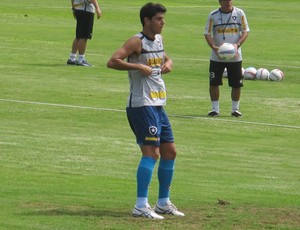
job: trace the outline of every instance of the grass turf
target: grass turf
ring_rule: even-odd
[[[174,61],[174,71],[165,76],[168,92],[168,104],[166,108],[172,122],[178,150],[178,159],[171,193],[173,202],[187,215],[183,218],[168,217],[163,221],[154,221],[130,217],[130,213],[135,201],[135,175],[140,153],[127,123],[124,110],[128,89],[126,73],[108,70],[105,65],[112,52],[129,37],[141,29],[137,13],[144,1],[115,1],[111,3],[99,1],[104,14],[101,20],[95,22],[94,37],[88,44],[87,59],[96,66],[92,68],[70,67],[65,64],[69,54],[74,33],[74,23],[68,3],[56,0],[48,2],[18,0],[13,3],[1,1],[1,22],[0,92],[0,184],[0,229],[216,229],[296,229],[300,228],[299,141],[299,66],[297,40],[300,32],[295,28],[299,19],[299,4],[295,1],[237,1],[236,6],[243,8],[248,16],[251,32],[247,42],[243,45],[244,67],[250,66],[282,69],[286,78],[281,82],[246,81],[242,92],[241,109],[244,115],[241,119],[230,118],[230,91],[225,80],[221,92],[221,118],[210,119],[205,116],[210,107],[207,74],[209,50],[202,35],[207,14],[217,7],[217,2],[203,1],[164,1],[168,9],[164,34],[166,52]],[[150,201],[153,205],[157,197],[157,179],[154,175],[150,190]],[[229,201],[231,205],[218,205],[218,199]]]

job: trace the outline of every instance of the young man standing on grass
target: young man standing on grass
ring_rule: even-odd
[[[209,74],[210,84],[209,91],[212,104],[212,110],[207,115],[213,117],[220,115],[219,100],[219,85],[223,85],[222,76],[225,68],[227,68],[229,86],[232,88],[231,94],[232,104],[232,110],[231,115],[235,117],[239,117],[243,115],[239,110],[240,97],[241,93],[241,87],[243,86],[242,65],[242,57],[241,46],[248,36],[249,28],[245,13],[240,9],[233,6],[232,0],[219,0],[220,8],[211,12],[208,17],[204,34],[206,40],[208,44],[212,49],[210,59]],[[231,43],[235,46],[236,52],[235,58],[231,60],[222,60],[218,55],[218,47],[224,43]]]
[[[177,216],[185,216],[170,202],[170,187],[173,177],[176,154],[176,149],[172,129],[167,115],[163,107],[166,103],[166,88],[162,75],[171,71],[172,65],[172,61],[166,54],[164,50],[161,32],[165,23],[164,16],[166,12],[166,8],[160,4],[148,3],[140,9],[140,18],[143,28],[142,32],[128,39],[121,48],[116,51],[108,61],[107,66],[117,70],[127,70],[130,84],[130,93],[126,110],[128,119],[130,126],[136,137],[137,144],[141,147],[142,156],[137,171],[137,200],[131,215],[138,217],[143,217],[155,219],[165,219],[161,214],[169,214]],[[148,203],[148,188],[150,184],[154,167],[159,158],[158,174],[159,186],[159,192],[158,201],[153,210]]]
[[[94,21],[94,15],[96,11],[98,20],[101,17],[102,13],[98,4],[97,0],[71,0],[71,3],[74,17],[77,21],[76,28],[76,36],[72,44],[72,50],[69,58],[66,63],[69,65],[88,66],[92,66],[85,60],[85,53],[87,44],[87,40],[92,38],[92,34]],[[78,51],[78,60],[75,58]]]

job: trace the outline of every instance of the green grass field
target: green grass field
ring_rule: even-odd
[[[106,69],[106,63],[111,54],[128,38],[141,30],[139,19],[139,8],[146,2],[124,0],[106,1],[98,0],[103,12],[103,18],[95,22],[93,39],[88,43],[86,58],[96,67],[88,68],[66,65],[74,35],[75,21],[72,17],[69,1],[31,1],[0,1],[0,162],[0,229],[26,230],[31,229],[43,230],[64,229],[80,230],[113,229],[300,229],[300,93],[299,25],[300,17],[300,6],[298,0],[235,1],[236,6],[243,8],[247,15],[251,31],[248,39],[243,46],[244,66],[264,67],[268,69],[280,68],[286,74],[283,82],[257,81],[246,81],[242,92],[241,107],[244,116],[239,119],[230,117],[231,108],[230,91],[226,81],[221,89],[221,117],[212,119],[206,116],[211,107],[208,92],[208,59],[210,50],[204,39],[203,32],[208,13],[218,7],[218,1],[200,0],[166,0],[161,2],[168,7],[164,32],[165,49],[174,62],[174,71],[165,76],[168,92],[168,104],[166,108],[173,126],[178,152],[176,167],[171,193],[171,200],[187,215],[183,218],[167,216],[163,222],[131,217],[131,211],[135,203],[136,189],[135,173],[141,154],[126,119],[125,109],[128,92],[127,73]],[[150,189],[150,201],[153,206],[156,201],[158,182],[155,174]],[[218,205],[218,199],[229,201],[229,205]]]

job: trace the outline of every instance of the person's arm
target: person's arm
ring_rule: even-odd
[[[206,34],[204,35],[208,45],[213,49],[216,54],[218,54],[218,50],[219,46],[218,48],[214,43],[213,38],[212,40],[211,34]]]
[[[236,44],[233,44],[235,48],[236,52],[235,57],[238,57],[239,53],[238,55],[238,50],[241,46],[248,36],[248,32],[246,31],[244,31],[239,39]]]
[[[240,21],[242,22],[241,32],[241,36],[240,37],[236,43],[236,47],[237,49],[240,48],[243,43],[244,43],[248,36],[250,30],[248,24],[246,16],[244,12],[245,11],[241,11],[241,17]]]
[[[204,35],[208,45],[213,49],[216,54],[218,54],[218,50],[219,46],[218,48],[214,43],[214,41],[212,37],[214,21],[213,20],[212,14],[209,14],[207,19],[204,31]]]
[[[152,69],[151,67],[143,64],[131,63],[123,60],[135,53],[140,55],[141,49],[141,42],[140,38],[134,36],[124,43],[124,45],[115,52],[111,57],[107,63],[107,67],[110,68],[117,70],[137,70],[142,71],[143,75],[147,76],[151,75]]]
[[[220,59],[223,59],[219,56],[218,49],[219,51],[219,47],[215,45],[213,39],[210,34],[206,34],[204,35],[206,40],[208,44],[213,50]],[[236,54],[239,53],[237,52],[237,48],[235,46]]]
[[[96,12],[98,20],[102,15],[102,12],[100,8],[97,0],[90,0],[90,2],[94,5]]]
[[[236,45],[237,45],[237,48],[239,48],[244,42],[247,38],[249,33],[246,31],[244,31],[238,41]]]
[[[72,13],[74,18],[76,19],[75,11],[74,4],[74,0],[71,0],[71,7]]]
[[[164,74],[171,72],[172,68],[173,61],[168,57],[166,53],[165,54],[165,61],[161,68],[161,72]]]
[[[161,67],[161,73],[164,74],[171,72],[172,68],[173,62],[166,53],[165,51],[164,53],[164,62]],[[161,37],[162,39],[163,42],[163,37]]]

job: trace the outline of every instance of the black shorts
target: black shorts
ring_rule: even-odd
[[[94,13],[89,12],[81,10],[75,10],[75,15],[77,20],[76,31],[76,38],[79,39],[83,39],[81,38],[87,39],[91,39],[92,37],[93,28],[94,20]]]
[[[243,87],[242,65],[242,61],[238,62],[218,62],[210,60],[209,73],[209,77],[210,83],[209,81],[210,86],[214,86],[223,85],[223,81],[222,80],[224,69],[227,68],[228,79],[228,83],[230,87],[237,88]]]

